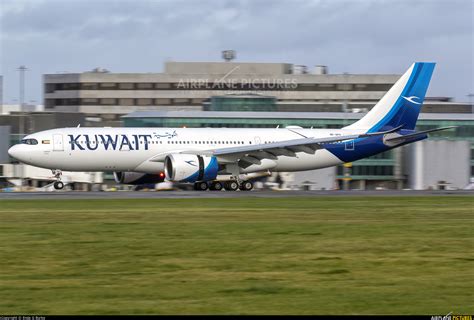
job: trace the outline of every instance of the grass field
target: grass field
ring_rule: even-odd
[[[457,196],[437,197],[356,197],[212,199],[105,200],[0,201],[0,313],[6,314],[421,314],[474,313],[474,216],[473,197]]]

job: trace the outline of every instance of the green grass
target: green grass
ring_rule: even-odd
[[[5,314],[421,314],[474,313],[474,225],[473,198],[462,196],[444,197],[349,197],[214,199],[96,200],[0,201],[0,313]]]

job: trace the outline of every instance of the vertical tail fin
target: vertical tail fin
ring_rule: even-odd
[[[404,129],[414,129],[422,106],[435,65],[435,63],[429,63],[417,62],[412,65],[373,108],[361,119],[355,123],[345,128],[348,129],[363,129],[369,132],[385,131],[396,127],[402,125]]]

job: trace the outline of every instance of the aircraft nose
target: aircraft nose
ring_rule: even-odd
[[[33,150],[27,146],[23,144],[17,144],[8,149],[8,153],[11,157],[25,164],[35,165],[34,164],[35,156],[37,153]]]
[[[19,146],[17,145],[13,145],[15,146],[10,147],[8,151],[8,154],[12,157],[16,159],[18,159],[19,151]]]
[[[11,157],[21,162],[27,162],[31,157],[31,151],[26,148],[25,149],[25,145],[17,144],[8,149],[8,153]]]

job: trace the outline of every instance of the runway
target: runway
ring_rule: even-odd
[[[422,191],[400,190],[368,191],[268,191],[255,190],[248,192],[243,192],[239,191],[233,192],[219,191],[221,192],[205,191],[132,191],[98,192],[65,191],[43,192],[6,192],[0,193],[0,200],[34,200],[45,199],[49,200],[58,199],[159,199],[175,199],[198,198],[269,198],[292,197],[307,197],[330,196],[357,196],[361,197],[370,196],[432,196],[474,196],[474,190],[444,191]]]

